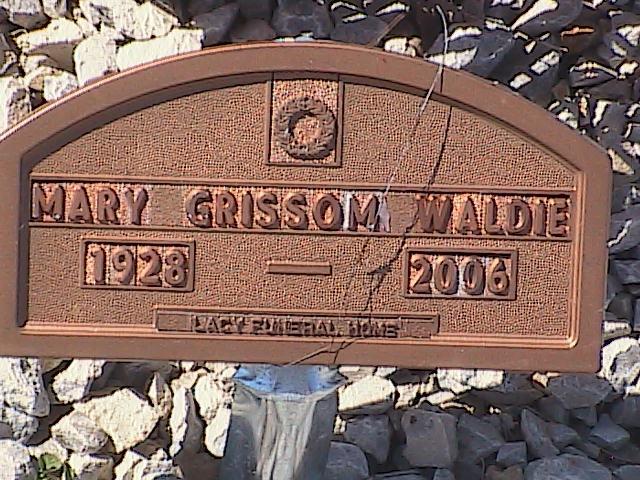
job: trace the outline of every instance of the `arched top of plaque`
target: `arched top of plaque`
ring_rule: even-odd
[[[554,119],[549,113],[504,88],[462,72],[444,70],[417,125],[415,120],[438,67],[423,61],[359,47],[315,42],[287,44],[268,43],[216,48],[156,62],[102,79],[40,110],[0,137],[0,222],[4,229],[0,234],[0,354],[129,358],[176,358],[238,361],[385,364],[423,368],[438,366],[586,371],[597,369],[604,284],[611,173],[607,156],[594,144]]]

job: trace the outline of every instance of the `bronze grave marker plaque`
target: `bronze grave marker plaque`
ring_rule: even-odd
[[[590,371],[597,369],[604,288],[610,181],[609,161],[600,149],[519,96],[462,72],[446,71],[439,77],[436,67],[422,61],[357,47],[317,43],[288,45],[262,44],[217,48],[162,61],[106,78],[38,111],[0,138],[0,272],[0,354],[75,357],[134,358],[401,365],[422,368],[435,366]],[[417,116],[431,82],[436,87],[422,115]]]

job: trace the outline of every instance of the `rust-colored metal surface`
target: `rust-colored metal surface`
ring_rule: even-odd
[[[499,368],[519,370],[593,371],[597,369],[604,288],[610,173],[608,158],[594,145],[562,125],[543,110],[505,90],[462,72],[446,71],[437,79],[434,65],[374,50],[324,43],[284,45],[264,44],[218,48],[166,60],[105,79],[45,108],[0,138],[0,272],[0,354],[17,355],[328,363]],[[423,114],[419,114],[424,95],[433,81],[437,84]]]

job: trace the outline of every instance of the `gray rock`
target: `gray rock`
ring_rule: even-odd
[[[552,396],[540,398],[536,403],[536,405],[539,412],[545,419],[556,422],[566,424],[569,422],[570,415],[568,410],[563,405],[558,398]]]
[[[640,428],[640,396],[628,396],[615,401],[611,410],[611,416],[614,422],[624,427],[633,428]]]
[[[377,462],[381,464],[385,462],[388,456],[389,452],[392,431],[389,419],[386,415],[374,415],[351,418],[347,422],[344,437],[347,441],[353,443],[359,447],[366,453],[374,457]]]
[[[601,414],[597,423],[591,431],[589,438],[596,444],[604,448],[618,450],[630,441],[630,433],[612,421],[611,417],[606,414]]]
[[[522,468],[521,466],[514,465],[503,470],[499,469],[496,465],[492,465],[487,468],[485,480],[523,480],[524,478]]]
[[[563,375],[550,379],[547,388],[562,404],[567,409],[571,409],[592,407],[603,401],[612,391],[610,384],[606,380],[601,379],[589,374],[578,374],[574,375]]]
[[[479,390],[473,393],[492,405],[506,406],[521,405],[526,405],[532,403],[537,399],[543,396],[543,392],[533,386],[527,375],[512,373],[506,373],[502,383],[488,390]]]
[[[357,446],[341,442],[331,442],[328,459],[323,480],[363,480],[369,478],[369,467],[365,455]]]
[[[420,475],[418,471],[410,470],[412,471],[396,471],[382,474],[374,475],[370,480],[425,480],[424,476]]]
[[[249,19],[260,19],[268,22],[272,17],[275,0],[237,0],[241,12],[244,18]]]
[[[580,438],[577,432],[573,429],[565,425],[557,423],[547,423],[547,431],[555,446],[561,449],[573,443],[578,442]]]
[[[189,17],[194,17],[201,14],[209,12],[225,4],[225,0],[191,0],[187,2],[188,4],[187,14],[188,12]]]
[[[529,463],[525,471],[525,480],[612,480],[611,472],[606,468],[592,460],[581,456],[568,454],[564,454],[557,457],[540,459]]]
[[[108,439],[106,433],[101,429],[91,420],[84,415],[76,411],[72,411],[61,419],[51,427],[51,435],[61,446],[75,452],[82,454],[90,454],[97,453],[107,443]]]
[[[614,475],[617,480],[636,480],[640,478],[640,465],[624,465],[613,471]]]
[[[501,433],[491,424],[466,413],[459,418],[457,428],[457,434],[460,447],[460,457],[475,463],[496,452],[506,443]]]
[[[529,410],[524,409],[521,414],[521,428],[524,439],[526,441],[529,451],[534,458],[542,458],[555,456],[559,453],[559,449],[554,444],[547,430],[547,423]]]
[[[8,405],[29,415],[42,417],[48,415],[50,410],[50,402],[42,378],[41,360],[33,358],[0,358],[0,398]]]
[[[545,2],[539,3],[533,2],[530,7],[528,2],[526,7],[519,10],[519,14],[510,25],[511,29],[520,31],[533,36],[542,34],[546,32],[558,32],[564,27],[568,25],[579,16],[582,10],[583,4],[582,0],[564,0],[560,2]]]
[[[583,408],[573,409],[570,414],[575,418],[583,422],[585,425],[593,427],[597,422],[597,409],[594,407],[587,407]]]
[[[203,46],[210,46],[218,44],[225,40],[227,35],[231,29],[239,14],[239,6],[235,3],[231,3],[222,6],[210,12],[199,15],[193,18],[192,25],[203,30],[204,34]]]
[[[5,480],[34,480],[36,476],[36,467],[26,447],[15,441],[11,440],[0,440],[0,479]]]
[[[640,283],[640,260],[629,260],[611,259],[611,267],[622,284],[635,284]]]
[[[456,431],[457,418],[452,415],[445,413],[438,413],[415,409],[411,409],[406,411],[402,417],[401,426],[406,438],[406,444],[403,455],[413,467],[434,467],[447,468],[451,466],[458,456],[458,443]]]
[[[93,382],[102,375],[105,362],[104,360],[81,359],[76,359],[63,371],[57,374],[54,379],[52,386],[53,391],[58,399],[63,403],[71,403],[82,399],[89,391]]]
[[[266,21],[258,19],[251,19],[238,25],[229,32],[229,38],[233,43],[237,43],[251,41],[272,40],[276,38],[276,33]]]
[[[294,37],[304,33],[310,32],[315,39],[329,38],[333,25],[326,5],[321,5],[312,0],[301,0],[296,2],[281,2],[275,10],[272,20],[272,25],[279,36]]]
[[[521,441],[522,442],[510,442],[505,444],[499,449],[496,460],[498,464],[507,467],[514,465],[525,465],[527,462],[527,450],[526,443]]]
[[[434,474],[433,479],[434,480],[456,480],[456,479],[452,471],[447,469],[437,469]]]
[[[387,30],[387,23],[380,19],[374,16],[367,16],[360,20],[346,23],[340,22],[337,24],[331,34],[331,39],[337,41],[366,45],[370,44],[375,46],[382,38]]]

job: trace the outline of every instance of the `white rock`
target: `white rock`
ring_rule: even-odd
[[[72,411],[63,417],[55,424],[51,428],[51,435],[61,446],[74,452],[85,454],[97,453],[107,442],[107,435],[96,423],[84,415],[76,411]]]
[[[368,413],[382,413],[387,410],[391,406],[391,402],[395,392],[395,385],[388,379],[372,375],[363,378],[338,390],[339,407],[338,408],[340,412],[347,412],[355,414]]]
[[[172,403],[172,392],[169,386],[163,376],[156,371],[153,375],[152,380],[147,391],[147,395],[156,409],[160,418],[164,419],[168,418],[171,411]]]
[[[72,17],[82,32],[84,37],[89,37],[97,33],[98,33],[98,29],[89,21],[83,16],[82,10],[78,7],[74,7],[72,10]]]
[[[115,40],[107,35],[100,33],[85,39],[78,44],[74,51],[73,56],[75,68],[79,83],[83,85],[94,79],[102,77],[106,74],[117,71],[116,60],[116,44]]]
[[[208,372],[204,369],[200,369],[193,371],[188,371],[183,373],[178,377],[171,381],[171,388],[174,393],[180,388],[185,388],[189,389],[193,388],[197,381],[201,376],[207,375]]]
[[[200,416],[207,422],[212,420],[218,412],[220,406],[231,402],[231,395],[226,391],[221,383],[217,379],[217,375],[210,373],[199,378],[196,383],[194,389],[194,394]]]
[[[376,368],[374,367],[344,365],[338,368],[338,372],[350,382],[355,382],[369,376],[374,375]]]
[[[175,28],[166,36],[149,40],[139,41],[134,41],[119,48],[116,57],[116,61],[119,71],[163,58],[183,53],[199,50],[202,48],[203,33],[202,30],[197,29]]]
[[[0,358],[0,396],[7,405],[30,415],[42,417],[47,416],[50,410],[50,402],[42,378],[41,360],[33,358]],[[3,82],[0,78],[0,92],[3,84],[11,87],[11,82]]]
[[[441,405],[445,403],[450,402],[458,396],[454,393],[449,391],[438,391],[433,393],[426,396],[425,399],[427,402],[433,405]]]
[[[42,0],[43,10],[46,15],[51,18],[57,18],[62,17],[66,14],[67,10],[67,0]]]
[[[95,25],[101,23],[112,27],[119,33],[136,40],[145,40],[154,37],[161,37],[169,33],[171,29],[179,24],[178,19],[150,2],[139,4],[133,0],[80,0],[80,7],[87,19]]]
[[[68,462],[75,475],[76,480],[111,480],[113,477],[113,472],[114,462],[112,458],[105,456],[100,456],[84,454],[72,453],[69,458]]]
[[[52,75],[49,75],[44,78],[44,83],[43,96],[46,101],[52,101],[60,99],[78,88],[78,81],[76,76],[65,71],[61,71]]]
[[[56,368],[64,362],[64,359],[52,358],[40,358],[41,365],[43,374],[48,372]]]
[[[204,367],[212,373],[216,375],[218,379],[223,380],[228,380],[232,379],[238,369],[239,365],[225,362],[206,362]]]
[[[58,374],[54,379],[52,386],[53,391],[58,399],[64,403],[71,403],[82,399],[88,392],[94,380],[103,374],[104,360],[82,359],[74,359],[66,369]]]
[[[74,47],[82,40],[83,36],[82,32],[79,26],[71,20],[64,18],[58,18],[52,20],[45,28],[32,31],[16,36],[16,43],[23,53],[28,54],[43,54],[48,56],[55,60],[62,68],[71,71],[73,67],[72,56]]]
[[[131,480],[140,478],[142,469],[147,461],[142,455],[128,449],[119,464],[114,469],[115,480]]]
[[[215,417],[206,425],[205,432],[205,445],[208,451],[215,457],[223,457],[226,443],[231,416],[231,409],[227,407],[221,407]]]
[[[437,370],[438,383],[443,390],[449,390],[457,394],[465,392],[473,388],[480,389],[486,389],[500,385],[504,378],[504,372],[499,370],[449,369],[442,368]]]
[[[622,337],[626,336],[631,334],[632,329],[630,324],[626,321],[606,321],[606,319],[603,323],[603,340],[605,341]]]
[[[182,473],[179,467],[175,466],[163,450],[158,450],[148,459],[136,452],[131,451],[127,451],[121,461],[115,468],[114,472],[115,476],[114,480],[171,480],[174,478],[182,478]]]
[[[173,405],[169,422],[169,426],[171,433],[171,444],[169,448],[169,454],[173,457],[182,452],[196,452],[200,447],[203,430],[202,424],[197,415],[194,399],[191,391],[181,386],[174,394]]]
[[[117,454],[137,444],[148,437],[155,426],[159,418],[157,410],[139,397],[131,389],[121,389],[106,397],[95,398],[86,402],[74,404],[74,408],[94,421],[113,440]]]
[[[0,440],[0,480],[35,480],[37,472],[33,461],[30,456],[27,448],[19,443],[11,440]]]
[[[64,463],[69,457],[69,452],[53,438],[49,438],[49,439],[42,443],[38,445],[32,446],[28,446],[28,449],[31,456],[37,458],[45,454],[49,454],[54,456]]]
[[[637,379],[640,374],[640,345],[639,340],[627,337],[614,340],[602,348],[602,366],[598,376],[609,381],[609,382],[617,392],[624,392],[625,390],[634,389],[633,384]]]
[[[25,71],[25,75],[23,79],[24,84],[31,90],[40,92],[44,91],[45,78],[62,72],[62,70],[56,68],[45,64],[37,66],[29,71]]]
[[[418,52],[416,46],[419,46],[421,42],[420,39],[411,38],[403,37],[394,37],[396,38],[391,38],[385,41],[383,49],[388,52],[396,53],[412,57],[416,56]]]
[[[20,442],[25,442],[34,435],[38,428],[39,423],[37,418],[16,409],[5,405],[0,407],[0,437],[11,438]]]
[[[9,13],[9,19],[11,22],[28,29],[34,28],[46,22],[47,18],[44,13],[42,5],[39,0],[0,0],[0,7],[5,8]]]

